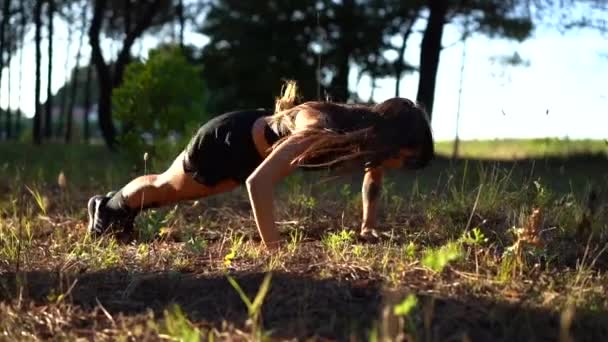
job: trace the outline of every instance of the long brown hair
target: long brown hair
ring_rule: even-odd
[[[425,166],[434,156],[434,144],[428,116],[422,108],[411,101],[403,98],[392,98],[376,105],[363,105],[313,101],[297,104],[297,90],[295,82],[290,82],[283,88],[283,96],[277,99],[274,114],[271,119],[271,124],[275,126],[281,135],[299,139],[314,137],[314,142],[292,162],[298,165],[309,168],[342,166],[348,168],[357,166],[374,167],[386,159],[398,155],[400,148],[415,149],[419,155],[406,161],[407,168],[419,168]],[[319,126],[294,133],[295,129],[295,117],[300,110],[318,113],[321,119]],[[281,143],[281,138],[273,147]]]

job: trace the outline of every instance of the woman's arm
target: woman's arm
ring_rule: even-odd
[[[363,213],[361,229],[361,235],[374,234],[374,230],[376,227],[376,219],[377,205],[381,192],[381,188],[383,176],[383,171],[380,167],[367,169],[365,172],[362,188],[362,203]]]
[[[291,163],[299,155],[308,148],[314,139],[302,137],[291,136],[273,150],[268,156],[247,179],[246,184],[256,223],[260,235],[265,245],[269,248],[274,248],[278,247],[280,236],[275,226],[274,215],[273,194],[274,186],[282,179],[291,173],[297,167]]]
[[[270,248],[277,248],[280,238],[278,232],[275,226],[274,217],[273,193],[274,187],[279,181],[291,173],[297,167],[291,163],[314,142],[314,138],[303,136],[299,134],[307,129],[319,126],[321,120],[318,112],[305,108],[298,111],[294,121],[294,130],[291,136],[274,149],[247,179],[246,184],[256,223],[259,233],[265,245]]]

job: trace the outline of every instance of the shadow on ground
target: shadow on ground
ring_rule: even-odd
[[[98,300],[111,314],[138,315],[150,309],[160,314],[171,303],[178,303],[191,320],[219,326],[226,320],[238,327],[245,326],[247,312],[243,303],[224,276],[211,276],[172,272],[148,273],[136,273],[117,270],[106,270],[98,272],[58,277],[58,273],[34,271],[25,274],[25,296],[38,305],[46,304],[48,294],[59,289],[66,288],[77,279],[68,301],[86,311],[94,310]],[[343,340],[357,336],[359,340],[367,340],[369,332],[378,324],[384,307],[395,305],[388,298],[404,298],[408,292],[386,292],[379,283],[367,282],[356,283],[329,279],[316,279],[303,275],[284,273],[274,273],[271,288],[264,303],[263,310],[264,327],[276,336],[302,338],[312,336]],[[560,313],[528,307],[524,304],[496,302],[480,298],[438,298],[418,294],[419,304],[413,315],[419,340],[460,341],[465,334],[474,341],[511,341],[518,340],[533,341],[558,340],[560,336]],[[608,339],[608,312],[589,312],[577,311],[572,322],[571,334],[578,341],[599,341]],[[233,276],[252,299],[264,277],[263,273],[233,274]],[[15,274],[5,274],[0,277],[3,289],[0,299],[6,301],[16,297],[8,293],[15,290]],[[425,327],[424,316],[430,313],[431,325]]]

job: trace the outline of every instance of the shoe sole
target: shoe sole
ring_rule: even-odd
[[[94,230],[94,223],[97,219],[98,211],[99,207],[101,204],[101,200],[104,196],[100,195],[96,195],[92,197],[88,201],[87,205],[88,209],[89,223],[87,229],[89,233],[95,234],[99,234],[102,232],[98,232],[95,228]]]

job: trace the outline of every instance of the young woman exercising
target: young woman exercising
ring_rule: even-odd
[[[229,191],[241,185],[246,185],[259,233],[266,247],[275,248],[281,240],[274,219],[272,189],[278,182],[298,168],[332,168],[359,169],[364,172],[362,195],[363,212],[361,235],[373,234],[376,222],[376,210],[384,169],[404,167],[415,169],[423,167],[434,157],[434,145],[429,122],[425,111],[408,99],[392,98],[374,106],[342,104],[326,102],[308,102],[294,106],[296,97],[295,84],[287,84],[283,96],[277,101],[274,113],[263,110],[252,110],[232,112],[215,117],[200,128],[183,151],[163,174],[139,176],[117,192],[93,196],[88,203],[89,222],[88,229],[90,233],[99,234],[120,229],[132,230],[135,217],[141,209],[161,206],[184,200],[191,200]]]

